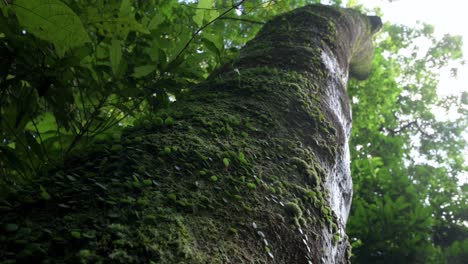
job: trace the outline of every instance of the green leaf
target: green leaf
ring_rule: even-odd
[[[150,21],[147,27],[149,31],[150,30],[154,30],[157,29],[159,25],[163,23],[165,19],[161,14],[157,13]]]
[[[20,24],[25,27],[27,31],[42,39],[53,43],[59,56],[63,56],[65,52],[74,47],[80,46],[90,41],[89,37],[83,26],[79,17],[65,4],[58,0],[16,0],[12,5]]]
[[[81,237],[81,232],[77,231],[78,230],[74,230],[70,232],[71,236],[76,239],[80,239]]]
[[[247,165],[248,163],[243,152],[239,152],[238,158],[241,164]]]
[[[133,76],[137,78],[143,77],[148,75],[156,70],[156,65],[145,65],[143,66],[135,67]]]
[[[42,185],[38,186],[40,187],[40,195],[42,199],[46,200],[50,200],[51,196],[50,195]]]
[[[213,0],[199,0],[198,2],[197,9],[194,16],[193,17],[194,22],[200,27],[203,25],[204,15],[205,17],[205,12],[209,12],[205,9],[207,9],[211,8],[213,4]]]
[[[227,167],[230,165],[230,159],[226,158],[224,158],[223,161],[224,166]]]
[[[110,49],[109,51],[110,55],[110,64],[112,68],[114,75],[117,75],[118,70],[121,60],[122,56],[122,52],[121,41],[117,39],[112,39]]]
[[[156,45],[154,46],[153,46],[145,48],[144,49],[145,54],[149,55],[151,59],[152,62],[158,62],[160,52]]]
[[[127,16],[131,16],[132,7],[131,2],[130,0],[122,0],[120,8],[120,16],[124,17]]]
[[[220,51],[216,45],[210,40],[206,38],[202,38],[202,41],[204,45],[207,49],[215,54],[216,54],[217,57],[220,57]]]

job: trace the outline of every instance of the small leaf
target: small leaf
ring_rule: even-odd
[[[73,230],[75,231],[71,231],[70,233],[72,237],[76,239],[80,239],[81,237],[81,233],[79,231]]]
[[[51,196],[50,195],[42,185],[38,186],[40,187],[40,192],[41,190],[40,194],[41,198],[45,200],[50,200]]]
[[[152,181],[149,179],[145,179],[144,181],[143,179],[143,184],[147,186],[148,186],[152,185]]]
[[[164,148],[164,153],[166,154],[170,154],[171,152],[171,148],[167,146]]]
[[[228,158],[224,158],[223,161],[224,166],[227,168],[230,164],[230,160]]]
[[[249,187],[251,189],[256,189],[256,185],[253,183],[247,183],[247,187]]]
[[[247,165],[248,163],[246,159],[245,160],[245,156],[244,153],[240,152],[239,153],[238,157],[241,164]]]

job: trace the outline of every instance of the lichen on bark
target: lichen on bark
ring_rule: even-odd
[[[126,130],[119,141],[96,144],[91,150],[79,152],[36,182],[39,187],[16,194],[8,199],[11,206],[2,208],[1,223],[14,223],[18,228],[12,231],[3,230],[0,237],[2,256],[7,263],[34,261],[52,262],[113,263],[306,263],[345,263],[347,245],[342,213],[331,200],[330,175],[335,172],[335,165],[343,156],[349,124],[341,124],[349,116],[344,82],[350,61],[370,56],[354,45],[368,45],[371,41],[372,26],[368,19],[354,11],[321,6],[308,6],[274,18],[241,52],[240,57],[182,96],[166,112],[148,113],[148,122]],[[336,101],[341,110],[331,109],[330,93],[338,97]],[[324,59],[324,53],[335,60],[337,69],[330,69],[330,62]],[[365,66],[356,71],[364,75]],[[44,191],[51,196],[45,200]]]

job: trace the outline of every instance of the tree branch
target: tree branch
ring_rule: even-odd
[[[231,11],[238,8],[241,4],[242,4],[247,0],[241,0],[240,2],[232,6],[232,7],[225,11],[217,17],[201,27],[194,33],[190,39],[181,50],[174,59],[167,65],[169,65],[173,62],[177,61],[182,54],[188,47],[190,44],[200,32],[210,25],[214,23],[216,21],[220,19]]]
[[[238,21],[251,23],[254,24],[264,25],[265,23],[266,22],[252,20],[250,19],[241,18],[231,17],[223,17],[218,19],[229,20],[234,20]]]

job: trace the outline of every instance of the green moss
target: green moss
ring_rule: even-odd
[[[164,120],[164,124],[168,126],[172,126],[174,123],[174,119],[172,117],[168,117]]]
[[[338,234],[335,234],[333,237],[333,243],[335,244],[339,242],[341,238],[342,237]]]
[[[253,183],[247,183],[247,187],[250,189],[255,189],[258,187]]]
[[[291,202],[289,202],[285,204],[285,207],[284,207],[288,215],[295,218],[299,218],[301,217],[303,213],[301,209],[297,203]]]

